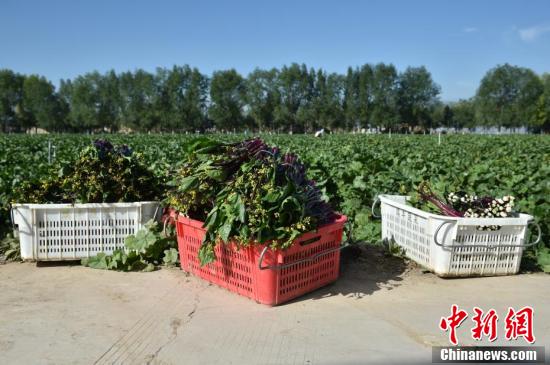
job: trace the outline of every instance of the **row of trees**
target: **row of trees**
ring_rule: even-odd
[[[3,131],[23,131],[36,127],[51,131],[87,131],[128,129],[142,131],[191,131],[211,129],[232,131],[250,129],[302,132],[310,132],[319,128],[347,130],[369,127],[394,129],[418,126],[424,128],[440,126],[458,127],[489,126],[548,128],[550,117],[550,75],[538,76],[529,69],[505,65],[491,69],[483,79],[474,98],[444,105],[438,98],[440,90],[425,67],[410,67],[400,73],[393,65],[380,63],[348,69],[345,75],[318,70],[297,64],[269,70],[256,69],[245,78],[234,70],[218,71],[209,77],[188,66],[175,66],[171,69],[159,68],[154,74],[141,70],[119,73],[112,71],[102,74],[94,72],[79,76],[71,80],[61,80],[58,90],[47,78],[35,75],[25,76],[9,70],[0,70],[0,121]]]
[[[435,124],[452,127],[463,128],[471,128],[480,126],[513,128],[518,127],[526,127],[533,131],[550,131],[550,73],[545,73],[539,76],[530,69],[505,64],[489,70],[481,81],[475,96],[469,99],[447,104],[438,102],[434,109],[433,117]]]

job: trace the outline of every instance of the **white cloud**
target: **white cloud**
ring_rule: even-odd
[[[550,32],[550,26],[544,26],[538,25],[540,26],[533,26],[528,28],[520,29],[519,28],[518,33],[521,39],[526,42],[530,42],[534,41],[540,36],[545,33]]]
[[[466,27],[462,30],[466,33],[471,33],[479,31],[477,27]]]

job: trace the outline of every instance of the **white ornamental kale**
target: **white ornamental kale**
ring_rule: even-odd
[[[451,192],[446,196],[448,205],[458,212],[461,212],[463,217],[470,218],[503,218],[515,216],[514,207],[515,197],[508,195],[500,198],[488,197],[480,197],[462,192]],[[496,230],[500,228],[497,226],[480,226],[479,229],[486,230]]]

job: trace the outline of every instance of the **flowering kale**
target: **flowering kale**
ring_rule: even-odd
[[[125,145],[121,145],[116,148],[116,152],[122,156],[127,157],[131,156],[133,151],[132,150],[129,146]]]
[[[424,182],[418,186],[418,193],[421,200],[425,202],[429,202],[435,206],[442,214],[455,217],[462,217],[464,214],[451,206],[443,202],[432,190],[428,183]]]
[[[16,191],[17,195],[21,196],[20,201],[31,203],[50,203],[73,202],[83,203],[118,202],[130,202],[156,200],[160,197],[161,181],[149,170],[139,154],[132,154],[132,150],[127,145],[113,146],[108,140],[98,139],[90,146],[82,150],[79,154],[77,160],[62,167],[50,176],[34,182],[26,182]]]
[[[112,151],[114,147],[113,146],[109,141],[102,139],[98,139],[94,141],[94,145],[98,150],[108,152]]]
[[[114,148],[112,144],[108,141],[103,139],[96,139],[93,144],[96,149],[98,153],[99,158],[102,159],[108,154],[112,152]]]
[[[460,191],[459,193],[449,193],[446,200],[454,207],[464,212],[464,217],[484,218],[508,217],[513,215],[514,202],[515,198],[512,196],[505,196],[501,198],[495,198],[487,196],[479,198],[474,195],[469,195]]]
[[[126,145],[122,145],[114,147],[109,141],[102,139],[96,139],[93,144],[96,149],[98,153],[99,158],[101,159],[105,158],[108,154],[114,153],[118,154],[122,156],[129,157],[132,153],[131,148]]]
[[[437,196],[431,189],[427,183],[423,181],[418,188],[418,193],[422,201],[432,203],[441,214],[457,217],[472,218],[497,218],[510,217],[516,215],[513,210],[515,197],[511,196],[505,196],[501,198],[494,198],[489,196],[479,197],[476,195],[471,195],[461,191],[448,193],[444,201]],[[484,230],[495,230],[500,227],[494,225],[492,226],[481,226],[477,229]]]
[[[281,154],[279,148],[267,146],[259,137],[232,144],[192,143],[198,146],[207,144],[208,149],[202,148],[190,154],[189,160],[177,173],[171,184],[174,188],[168,195],[168,203],[180,213],[202,221],[207,229],[206,236],[199,252],[199,258],[203,264],[215,260],[214,247],[219,241],[227,242],[232,241],[241,246],[270,243],[270,247],[283,249],[289,247],[299,235],[333,221],[337,217],[331,206],[323,199],[323,195],[312,180],[307,179],[305,165],[301,163],[296,155],[291,153]]]

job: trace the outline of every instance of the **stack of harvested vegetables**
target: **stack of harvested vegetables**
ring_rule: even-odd
[[[181,214],[203,222],[207,232],[199,253],[200,263],[205,264],[215,260],[214,248],[218,242],[234,242],[239,247],[269,243],[273,249],[284,249],[291,246],[295,238],[304,233],[335,220],[336,215],[330,205],[324,200],[314,181],[307,179],[306,168],[293,153],[282,153],[277,147],[269,147],[259,137],[241,142],[229,144],[203,139],[197,140],[189,146],[189,158],[177,171],[169,184],[171,188],[167,200],[169,205]]]

